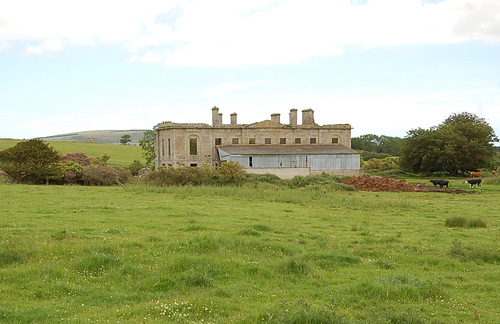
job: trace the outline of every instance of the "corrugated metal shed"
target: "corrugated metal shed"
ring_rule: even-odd
[[[332,170],[351,170],[360,168],[360,155],[355,151],[342,145],[333,145],[237,145],[219,146],[217,147],[221,161],[234,161],[238,162],[245,168],[310,168],[311,171]]]

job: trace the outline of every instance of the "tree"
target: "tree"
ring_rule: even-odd
[[[154,144],[155,142],[156,134],[156,130],[161,126],[164,124],[171,123],[170,121],[165,121],[167,122],[161,122],[154,126],[152,130],[146,130],[144,133],[143,138],[139,141],[139,145],[140,145],[143,151],[143,156],[145,157],[147,166],[152,166],[152,163],[156,157]]]
[[[487,167],[495,155],[495,149],[492,142],[498,141],[493,129],[484,119],[470,113],[465,112],[458,114],[453,114],[441,124],[428,130],[419,128],[414,130],[410,130],[402,145],[400,165],[404,170],[417,173],[444,172],[451,175],[459,175],[469,171]]]
[[[402,139],[398,137],[392,137],[383,135],[379,136],[372,134],[369,134],[358,137],[352,138],[351,143],[351,147],[356,150],[359,150],[378,153],[386,156],[400,156],[400,148],[402,141]]]
[[[131,136],[127,134],[123,135],[122,135],[120,140],[120,144],[125,145],[130,142],[131,142]]]
[[[39,139],[33,139],[20,142],[13,146],[0,152],[0,167],[4,172],[13,182],[18,183],[38,184],[47,183],[51,180],[61,179],[64,175],[64,168],[61,159],[61,154],[56,150],[45,142]]]

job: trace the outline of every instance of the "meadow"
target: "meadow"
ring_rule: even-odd
[[[0,182],[0,322],[10,323],[97,322],[126,323],[172,322],[187,323],[496,323],[500,317],[500,298],[497,285],[500,280],[499,215],[500,177],[486,179],[482,188],[470,190],[462,179],[452,179],[452,188],[465,190],[471,193],[455,194],[436,192],[376,192],[348,191],[344,186],[314,185],[291,189],[279,184],[254,182],[238,186],[177,187],[157,188],[137,182],[121,187],[41,186],[16,185]],[[139,147],[92,143],[48,142],[63,154],[81,152],[91,157],[111,155],[110,163],[126,166],[143,155]],[[15,145],[15,140],[0,140],[0,150]],[[411,182],[426,182],[421,177]]]
[[[76,142],[49,141],[45,141],[57,150],[63,155],[70,153],[83,153],[90,157],[101,157],[104,153],[110,156],[108,163],[113,165],[128,167],[134,160],[138,160],[144,163],[143,152],[140,146],[96,143]],[[13,146],[21,140],[9,139],[0,139],[0,150],[2,150]]]
[[[500,183],[492,182],[467,194],[451,194],[431,192],[379,192],[345,191],[313,187],[287,189],[276,185],[254,183],[236,187],[149,187],[139,183],[121,187],[36,186],[0,184],[0,322],[13,323],[93,322],[132,323],[168,322],[197,323],[496,323],[500,317],[500,283],[499,213]],[[471,221],[480,219],[485,227],[449,227],[446,220],[458,216]]]

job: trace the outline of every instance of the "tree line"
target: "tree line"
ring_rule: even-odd
[[[482,118],[470,113],[464,112],[451,115],[440,124],[427,129],[419,128],[408,131],[406,137],[402,138],[369,134],[352,139],[352,148],[359,151],[364,162],[366,169],[400,169],[407,172],[428,174],[435,173],[442,173],[454,176],[464,175],[471,171],[482,169],[496,170],[500,165],[499,150],[493,145],[498,139],[492,127]]]

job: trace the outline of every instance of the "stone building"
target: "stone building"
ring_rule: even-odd
[[[165,166],[201,166],[206,163],[213,165],[217,165],[224,161],[232,160],[241,163],[247,172],[256,173],[274,173],[283,178],[289,178],[299,174],[304,175],[325,172],[340,174],[356,174],[360,172],[360,157],[358,153],[350,148],[351,144],[351,126],[347,124],[319,125],[315,123],[313,109],[302,110],[302,124],[298,123],[297,109],[290,109],[289,124],[282,124],[280,114],[272,114],[271,119],[251,124],[237,124],[237,113],[230,114],[230,124],[223,124],[222,115],[216,106],[212,110],[212,125],[191,123],[166,123],[158,128],[155,139],[156,167]]]

